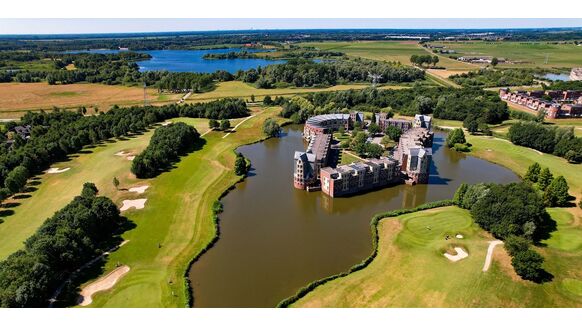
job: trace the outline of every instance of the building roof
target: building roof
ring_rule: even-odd
[[[327,121],[334,120],[349,120],[349,114],[325,114],[323,115],[319,115],[308,118],[306,122],[307,125],[318,126],[325,127]]]

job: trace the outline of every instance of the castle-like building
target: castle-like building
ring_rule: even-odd
[[[376,123],[383,127],[395,126],[403,131],[397,148],[392,157],[384,157],[377,159],[370,159],[346,165],[340,165],[336,167],[330,161],[332,133],[341,127],[347,130],[352,129],[356,122],[364,123],[364,113],[351,113],[349,114],[330,114],[315,116],[308,119],[304,128],[304,137],[310,142],[305,152],[296,151],[294,157],[294,184],[295,188],[307,190],[319,190],[332,197],[337,197],[379,188],[404,182],[408,184],[428,183],[430,164],[432,157],[432,150],[433,134],[431,130],[431,117],[423,115],[416,115],[414,121],[394,120],[388,118],[380,113],[375,116]]]

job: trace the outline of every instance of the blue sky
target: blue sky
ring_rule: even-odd
[[[0,34],[38,34],[101,33],[189,31],[229,30],[252,29],[298,29],[329,28],[532,28],[555,27],[582,27],[582,18],[541,19],[410,19],[401,18],[397,19],[335,19],[331,18],[323,19],[252,19],[248,18],[238,19],[205,18],[187,19],[153,19],[132,18],[128,19],[0,19]]]

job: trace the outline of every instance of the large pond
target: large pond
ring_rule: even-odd
[[[263,67],[269,65],[286,62],[283,60],[249,59],[226,59],[214,60],[204,59],[203,56],[208,53],[220,53],[237,52],[243,50],[249,52],[260,52],[266,50],[252,49],[229,48],[225,49],[193,50],[165,50],[135,51],[149,54],[153,57],[149,60],[137,62],[141,71],[148,71],[165,70],[175,72],[193,72],[212,73],[218,70],[224,70],[233,73],[239,70],[247,70],[252,68]],[[83,52],[105,54],[118,53],[120,50],[96,49],[82,51],[70,51],[67,53],[78,53]]]
[[[451,198],[460,183],[494,182],[505,183],[519,180],[518,176],[503,167],[463,154],[452,151],[443,146],[445,134],[435,133],[433,163],[428,185],[407,186],[401,185],[347,198],[330,198],[319,192],[310,193],[292,188],[293,151],[305,149],[300,126],[289,126],[282,137],[239,148],[242,153],[252,161],[252,170],[250,176],[223,199],[224,211],[220,216],[221,235],[219,241],[192,266],[189,274],[196,307],[274,307],[283,299],[290,296],[310,282],[345,270],[367,257],[371,251],[370,219],[378,212],[402,208],[408,208],[432,201]]]

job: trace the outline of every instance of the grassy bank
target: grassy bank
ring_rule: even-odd
[[[487,241],[494,239],[474,224],[468,211],[452,206],[403,215],[390,219],[381,220],[378,226],[378,252],[376,258],[364,269],[321,285],[292,305],[298,307],[532,307],[579,307],[582,301],[578,286],[582,283],[581,274],[582,254],[580,244],[582,237],[577,236],[575,242],[570,240],[563,242],[564,232],[572,230],[581,231],[568,213],[561,210],[551,210],[552,215],[558,222],[558,229],[547,242],[549,246],[541,250],[546,257],[545,267],[556,276],[551,283],[539,284],[521,280],[514,272],[509,257],[501,245],[495,248],[492,265],[486,273],[482,271],[488,246]],[[468,252],[468,257],[458,262],[451,262],[442,255],[445,250],[460,246]],[[445,236],[460,234],[464,237],[445,240]]]

